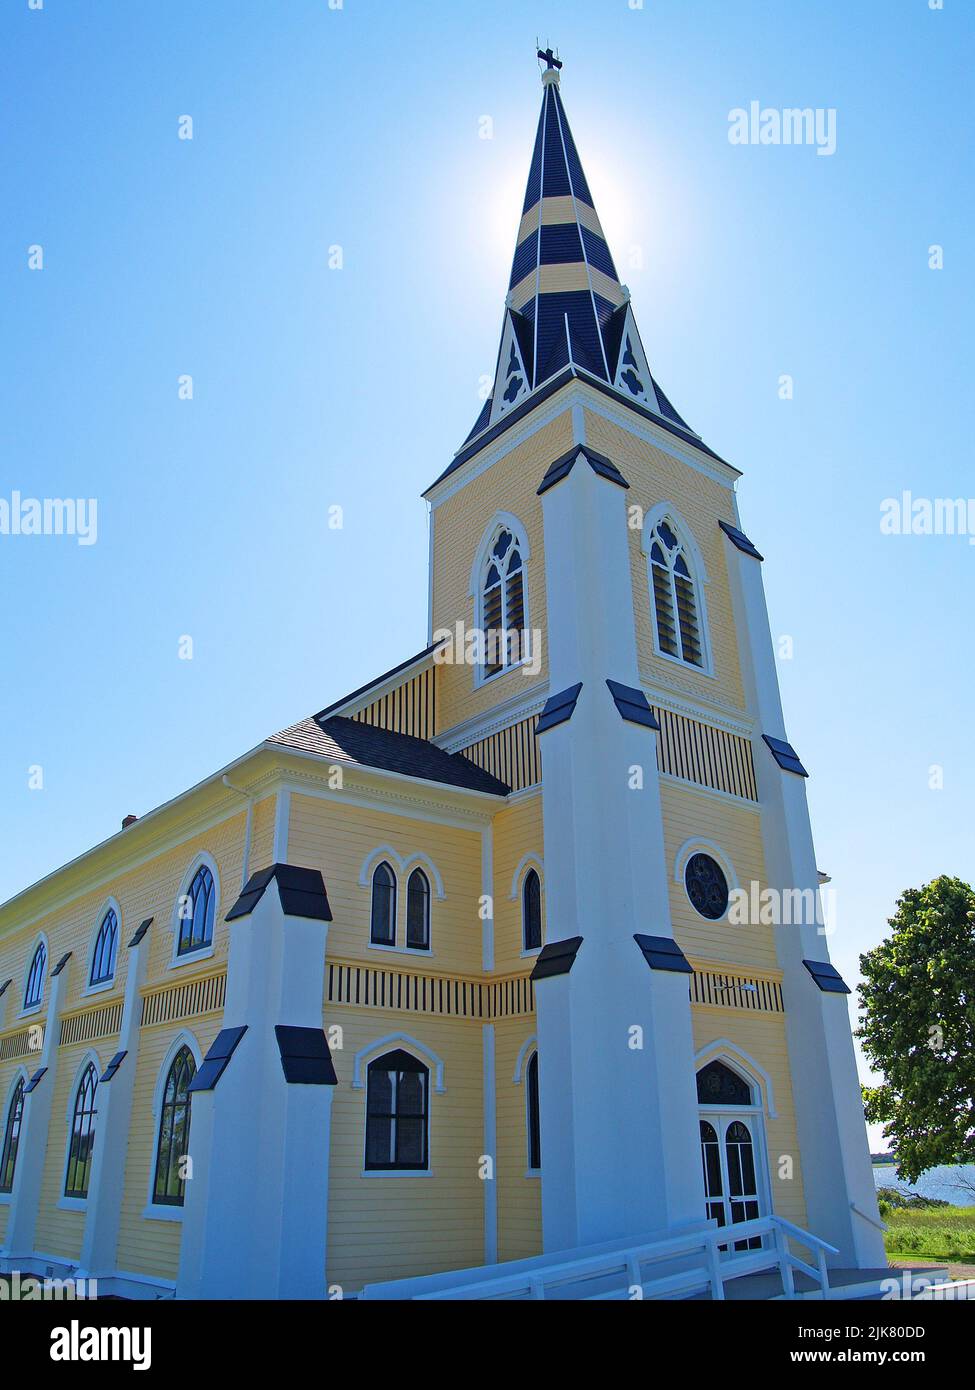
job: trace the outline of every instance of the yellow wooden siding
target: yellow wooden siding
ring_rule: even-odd
[[[513,900],[511,894],[515,872],[526,853],[532,853],[544,862],[542,800],[541,793],[519,800],[496,815],[493,821],[494,920],[495,971],[505,973],[531,968],[533,959],[523,957],[523,931],[521,893],[521,875]],[[541,876],[543,941],[545,941],[546,903],[544,872]]]
[[[538,716],[534,715],[527,719],[519,721],[470,745],[458,750],[467,758],[508,785],[511,791],[520,791],[541,782],[541,753],[535,730]]]
[[[672,502],[693,534],[707,569],[709,582],[704,588],[716,680],[655,653],[646,555],[642,552],[642,528],[629,530],[638,653],[641,675],[652,683],[679,689],[700,698],[722,702],[740,711],[744,700],[725,554],[725,539],[718,526],[719,519],[734,523],[733,496],[731,489],[602,416],[586,411],[587,440],[593,447],[609,456],[631,484],[626,496],[627,507],[638,506],[647,512],[663,499]],[[692,453],[689,446],[676,446]]]
[[[119,1271],[176,1280],[182,1229],[182,1222],[148,1218],[143,1215],[149,1198],[155,1156],[156,1120],[153,1114],[153,1101],[157,1084],[170,1048],[179,1034],[185,1031],[193,1036],[203,1055],[219,1032],[221,1020],[217,1014],[144,1029],[141,1036],[134,1091],[132,1116],[127,1149],[124,1192],[121,1213],[117,1260]]]
[[[350,1293],[366,1283],[481,1264],[484,1250],[484,1189],[478,1168],[483,1151],[482,1028],[469,1022],[438,1018],[413,1018],[407,1024],[401,1014],[379,1012],[365,1016],[348,1011],[342,1014],[342,1049],[333,1053],[338,1081],[333,1101],[329,1190],[327,1281]],[[406,1032],[445,1062],[445,1092],[439,1095],[431,1086],[430,1176],[388,1175],[363,1176],[366,1089],[352,1089],[354,1053],[388,1034]]]
[[[549,464],[572,446],[571,417],[567,410],[434,508],[433,629],[453,628],[459,620],[467,631],[476,626],[476,611],[470,591],[471,569],[486,528],[499,510],[515,514],[526,531],[530,554],[526,567],[529,626],[543,633],[541,667],[538,675],[525,674],[523,666],[474,688],[475,668],[462,663],[441,666],[437,703],[438,730],[444,730],[483,713],[547,677],[547,640],[542,509],[536,491]]]
[[[290,862],[322,870],[333,916],[329,931],[329,957],[366,961],[374,967],[434,969],[439,973],[470,973],[480,971],[482,925],[478,912],[481,889],[481,836],[478,830],[466,830],[348,805],[335,800],[293,794],[291,804],[289,852]],[[370,947],[371,883],[358,884],[363,863],[374,849],[390,846],[402,860],[422,850],[441,875],[445,896],[441,899],[428,868],[421,864],[431,883],[431,951],[402,953]],[[407,877],[391,862],[397,877],[397,942],[405,943]]]
[[[764,889],[766,878],[759,810],[669,783],[660,784],[664,823],[665,853],[674,934],[688,956],[774,970],[778,966],[772,927],[764,924],[732,925],[725,920],[713,922],[699,915],[689,901],[682,879],[675,881],[675,859],[687,840],[702,838],[718,846],[733,866],[740,886],[746,890],[753,879]]]
[[[527,1106],[524,1075],[518,1085],[514,1080],[515,1065],[523,1045],[536,1032],[533,1019],[500,1022],[495,1025],[495,1063],[496,1085],[498,1251],[499,1260],[510,1260],[533,1256],[541,1253],[541,1179],[527,1176],[528,1162],[527,1137]]]
[[[251,845],[248,874],[252,874],[262,868],[269,866],[273,861],[273,846],[277,799],[276,794],[272,794],[254,803],[252,818]]]
[[[357,721],[419,738],[430,739],[436,730],[435,692],[436,688],[436,670],[431,666],[404,681],[393,689],[351,716]]]
[[[727,1039],[757,1062],[772,1080],[776,1117],[765,1116],[769,1174],[773,1211],[804,1228],[807,1222],[784,1020],[774,1015],[747,1016],[720,1009],[696,1008],[692,1011],[694,1042],[698,1051],[721,1039]]]
[[[39,921],[7,933],[0,944],[0,981],[12,975],[14,981],[0,1000],[0,1025],[5,1035],[31,1023],[44,1022],[51,992],[51,979],[45,981],[44,1010],[25,1019],[20,1016],[28,959],[39,931],[47,935],[50,969],[67,950],[73,953],[65,968],[66,990],[61,1002],[61,1013],[72,1013],[95,1006],[106,1007],[122,1001],[129,958],[127,943],[143,918],[154,918],[149,933],[148,982],[170,982],[177,978],[191,978],[202,969],[200,964],[171,968],[174,938],[173,927],[175,904],[184,875],[197,855],[206,850],[217,863],[221,889],[214,916],[214,953],[201,966],[210,971],[226,965],[228,931],[223,919],[240,892],[245,817],[243,811],[84,894]],[[110,895],[122,909],[115,980],[111,989],[88,995],[89,952],[103,906]],[[258,823],[257,846],[263,851],[266,821],[274,816],[272,796],[257,805],[255,819]],[[252,846],[252,867],[260,867]]]

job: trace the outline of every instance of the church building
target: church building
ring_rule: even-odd
[[[737,470],[702,440],[664,392],[600,222],[560,95],[560,62],[546,53],[542,101],[502,321],[494,384],[467,438],[429,488],[429,612],[425,646],[364,686],[262,743],[0,906],[0,1270],[97,1278],[100,1291],[138,1298],[344,1298],[416,1291],[555,1267],[584,1253],[699,1237],[715,1260],[755,1259],[797,1230],[833,1270],[886,1267],[847,1010],[848,989],[828,959],[802,761],[784,721],[763,587],[761,544],[738,515]],[[746,1234],[718,1245],[714,1232],[739,1225]]]

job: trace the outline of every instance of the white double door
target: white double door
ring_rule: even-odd
[[[719,1226],[728,1227],[757,1218],[768,1211],[765,1189],[766,1168],[763,1138],[758,1115],[746,1109],[737,1110],[706,1107],[700,1111],[700,1136],[705,1187],[707,1216],[716,1220]],[[731,1250],[736,1251],[762,1247],[761,1236],[732,1243]]]

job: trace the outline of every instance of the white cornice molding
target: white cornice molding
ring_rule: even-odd
[[[658,426],[635,413],[623,402],[617,405],[601,391],[577,376],[565,383],[549,401],[539,405],[536,412],[530,412],[522,426],[504,434],[499,442],[481,455],[475,454],[451,474],[427,490],[424,495],[434,509],[562,414],[574,404],[578,403],[727,488],[733,493],[741,472],[733,466],[696,450],[692,441],[679,440],[662,424]]]
[[[535,714],[540,712],[548,696],[549,685],[547,679],[492,706],[487,712],[474,716],[437,734],[433,741],[447,752],[459,751]]]
[[[688,718],[717,727],[727,732],[749,739],[753,737],[756,725],[745,714],[728,709],[716,708],[676,694],[672,691],[642,679],[641,684],[651,705]]]

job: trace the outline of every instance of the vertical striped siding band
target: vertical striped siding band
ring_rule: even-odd
[[[663,773],[753,801],[758,800],[751,744],[747,738],[689,718],[659,707],[652,708],[661,727],[657,736],[659,770]]]
[[[484,1021],[534,1013],[534,990],[527,975],[487,981],[479,981],[453,977],[438,977],[362,965],[329,962],[327,969],[326,1003],[392,1010],[402,1010]]]
[[[429,740],[435,734],[435,669],[429,667],[351,716],[354,720],[391,731]]]

